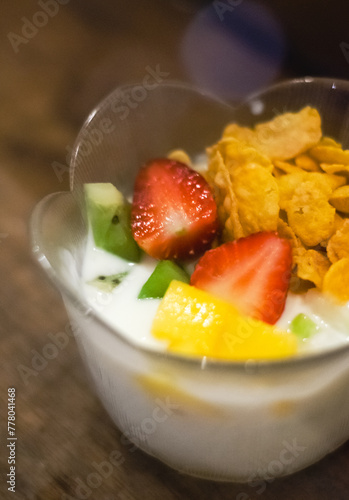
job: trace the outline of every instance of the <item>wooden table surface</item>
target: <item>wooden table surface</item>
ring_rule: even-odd
[[[69,324],[61,299],[32,258],[28,226],[33,207],[47,193],[68,189],[67,156],[83,119],[100,98],[119,84],[144,78],[145,67],[158,65],[173,78],[188,79],[179,56],[179,42],[188,24],[205,2],[180,0],[165,2],[160,0],[116,2],[46,0],[42,2],[24,0],[1,5],[0,78],[0,313],[1,349],[0,374],[0,433],[1,499],[49,500],[86,498],[100,500],[193,500],[247,500],[251,499],[278,500],[343,500],[348,498],[349,482],[349,443],[317,464],[298,474],[279,480],[271,480],[262,486],[218,483],[183,476],[139,451],[130,451],[92,390],[73,338],[50,361],[42,357],[43,351],[54,335],[67,330]],[[8,387],[16,390],[15,492],[9,491],[5,476],[10,473],[7,419]],[[113,450],[119,450],[125,460],[94,488],[78,489],[95,470],[92,463],[106,461]],[[312,69],[308,44],[304,52],[308,57],[299,68],[282,67],[286,75]],[[341,52],[338,73],[342,77],[348,70],[348,63]],[[338,42],[328,37],[327,50],[340,50]],[[43,4],[51,7],[50,15],[43,15]],[[326,66],[320,70],[336,71]]]

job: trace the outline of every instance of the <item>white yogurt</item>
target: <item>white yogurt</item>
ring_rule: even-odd
[[[349,305],[343,306],[336,305],[331,300],[316,289],[312,289],[303,294],[288,294],[284,311],[278,323],[281,328],[288,329],[290,324],[294,317],[301,313],[309,317],[317,326],[317,332],[308,339],[304,339],[300,346],[300,352],[316,352],[336,347],[344,343],[349,341]]]
[[[157,261],[147,256],[143,257],[141,263],[133,264],[95,247],[90,236],[87,246],[82,274],[84,292],[88,302],[93,308],[110,326],[114,328],[137,344],[149,348],[160,350],[166,349],[166,344],[154,338],[151,334],[151,325],[160,301],[159,299],[138,299],[138,294],[156,266]],[[316,352],[336,347],[349,341],[349,306],[337,306],[315,289],[300,295],[289,293],[287,298],[285,310],[277,324],[283,329],[287,331],[293,318],[299,313],[303,313],[313,320],[317,327],[317,331],[311,338],[300,341],[300,352]],[[110,292],[102,291],[88,282],[102,275],[110,275],[125,271],[129,272],[121,283]]]
[[[91,236],[87,244],[82,273],[84,292],[88,302],[93,308],[107,323],[137,344],[158,349],[164,349],[165,345],[151,336],[151,324],[160,301],[159,299],[137,299],[141,288],[152,273],[157,262],[149,257],[144,257],[141,264],[130,263],[101,249],[94,247]],[[102,275],[106,276],[127,271],[127,276],[122,280],[121,284],[115,287],[112,292],[104,292],[88,282]]]
[[[106,334],[104,328],[79,316],[78,321],[85,333],[78,338],[103,403],[123,434],[146,452],[158,458],[177,470],[204,478],[246,482],[261,478],[288,475],[313,463],[343,443],[349,435],[349,401],[347,397],[349,373],[347,359],[327,360],[310,364],[306,370],[300,365],[286,368],[285,372],[276,369],[277,377],[271,369],[254,374],[253,367],[240,370],[206,370],[203,362],[200,367],[189,364],[180,366],[162,357],[140,356],[132,350],[114,349],[119,344]],[[139,264],[130,264],[95,247],[89,241],[83,267],[84,291],[87,299],[98,315],[123,335],[138,345],[157,350],[164,350],[165,346],[150,336],[151,325],[159,300],[137,298],[139,292],[157,262],[147,257]],[[302,351],[315,351],[327,349],[348,341],[346,331],[349,324],[348,309],[335,307],[318,293],[312,292],[302,296],[289,294],[285,311],[279,323],[286,329],[295,315],[302,312],[311,317],[320,327],[314,338],[302,344]],[[86,283],[100,275],[115,274],[126,270],[130,271],[126,279],[110,293],[105,293]],[[168,402],[172,405],[165,419],[157,420],[159,405]],[[295,455],[281,462],[288,448],[295,445],[300,447]],[[150,433],[146,424],[152,425]]]

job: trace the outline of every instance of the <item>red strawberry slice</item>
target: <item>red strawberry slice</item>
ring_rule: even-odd
[[[198,255],[209,248],[218,230],[217,207],[210,188],[204,177],[183,163],[165,158],[152,160],[144,165],[138,173],[135,183],[131,217],[133,237],[141,248],[152,257],[160,259],[184,259]]]
[[[269,232],[259,232],[232,242],[226,243],[214,249],[207,251],[200,259],[191,277],[191,284],[199,288],[207,291],[233,303],[242,313],[272,324],[278,320],[284,309],[289,283],[292,265],[292,250],[288,241],[279,237],[277,233]]]

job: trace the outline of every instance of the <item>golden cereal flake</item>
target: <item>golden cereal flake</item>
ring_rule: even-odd
[[[349,185],[344,185],[334,190],[329,199],[330,202],[337,210],[346,214],[349,214]]]
[[[293,164],[289,162],[279,160],[275,160],[273,165],[286,174],[292,174],[303,173],[303,169],[298,166]]]
[[[321,143],[310,149],[309,154],[316,160],[321,164],[332,164],[349,165],[349,150],[343,150],[336,146],[331,146],[325,145]]]
[[[321,119],[317,110],[308,106],[296,113],[289,112],[279,115],[269,122],[256,125],[255,130],[255,137],[253,145],[272,160],[285,160],[293,158],[314,146],[320,139],[322,134],[321,129]]]
[[[273,166],[269,158],[264,155],[255,148],[245,143],[234,138],[224,138],[211,148],[208,148],[208,152],[209,156],[214,155],[218,150],[221,154],[224,162],[229,172],[236,168],[249,164],[254,163],[264,167],[271,172],[273,168]]]
[[[318,189],[323,189],[329,194],[334,190],[341,186],[342,186],[346,183],[346,179],[344,176],[327,174],[326,173],[308,172],[304,178],[304,180],[311,181],[315,183],[318,187]]]
[[[287,204],[292,198],[296,189],[303,181],[305,177],[305,172],[301,171],[299,172],[286,174],[281,176],[277,178],[277,182],[279,191],[279,200],[280,208],[284,210],[287,208]]]
[[[304,153],[299,155],[295,158],[295,165],[299,167],[306,171],[313,172],[321,172],[321,170],[319,164],[308,154]]]
[[[323,292],[328,293],[337,299],[339,302],[344,303],[349,301],[349,257],[347,257],[339,260],[332,265],[327,272],[324,278],[323,283]]]
[[[252,146],[272,160],[287,160],[293,158],[309,149],[317,144],[321,137],[321,119],[318,111],[314,108],[308,106],[297,112],[287,112],[279,115],[270,121],[258,124],[252,129],[241,127],[235,124],[231,124],[227,126],[224,132],[224,137],[232,137]]]
[[[349,172],[349,165],[335,164],[333,164],[321,163],[320,166],[323,171],[329,174],[342,174],[348,176]]]
[[[247,127],[243,127],[235,123],[231,123],[226,126],[223,132],[223,138],[233,138],[241,142],[248,144],[253,142],[254,133],[252,129]]]
[[[342,149],[342,144],[336,141],[332,138],[327,136],[323,136],[320,140],[319,143],[320,145],[327,146],[336,147]]]
[[[324,277],[328,270],[331,264],[329,260],[326,255],[322,252],[312,249],[303,249],[297,252],[297,254],[294,258],[295,262],[297,265],[297,276],[305,280],[310,281],[316,285],[320,289],[321,289]]]
[[[328,203],[328,195],[325,190],[321,189],[317,183],[313,181],[304,181],[295,190],[293,197],[287,204],[286,210],[289,224],[295,233],[302,241],[307,246],[315,246],[330,238],[334,231],[335,225],[335,209]]]
[[[277,183],[272,174],[268,170],[261,166],[256,164],[249,164],[235,169],[232,173],[233,189],[236,197],[239,217],[244,232],[244,236],[261,231],[276,231],[279,217],[279,196]]]
[[[346,183],[345,177],[315,172],[307,172],[300,169],[296,172],[286,174],[277,178],[278,188],[279,186],[280,202],[280,209],[286,209],[288,203],[292,198],[296,188],[297,188],[304,182],[311,181],[314,185],[314,189],[324,192],[328,198],[333,190]]]
[[[349,257],[349,219],[345,219],[335,233],[331,237],[328,242],[327,249],[327,253],[329,258],[332,263],[334,263],[343,258]]]
[[[232,123],[225,128],[222,139],[208,149],[209,164],[207,177],[215,192],[219,216],[223,226],[223,240],[228,241],[259,231],[277,230],[280,236],[290,241],[292,246],[294,266],[292,272],[290,289],[299,293],[314,285],[330,293],[342,301],[349,300],[349,150],[343,150],[341,144],[329,137],[322,137],[320,116],[317,110],[308,106],[295,113],[285,113],[266,123],[257,124],[253,129]]]
[[[213,157],[210,159],[208,171],[208,180],[214,189],[215,197],[218,209],[218,216],[223,229],[223,239],[226,241],[233,240],[241,237],[244,235],[238,214],[237,200],[234,192],[230,175],[220,152],[217,150]]]
[[[177,161],[185,164],[191,167],[193,165],[189,156],[185,151],[180,149],[176,149],[169,152],[167,156],[169,159]]]

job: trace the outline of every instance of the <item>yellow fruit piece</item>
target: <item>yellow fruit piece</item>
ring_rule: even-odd
[[[236,361],[251,360],[267,360],[284,358],[297,354],[297,339],[293,334],[281,331],[276,327],[260,321],[241,315],[234,306],[204,291],[184,283],[173,280],[170,285],[158,308],[152,327],[152,333],[156,338],[169,341],[168,348],[171,352],[192,356],[208,356],[214,358]]]

